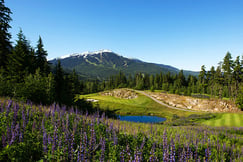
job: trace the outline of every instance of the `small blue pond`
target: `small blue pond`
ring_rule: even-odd
[[[118,116],[121,121],[137,122],[140,123],[158,123],[163,122],[167,119],[165,118],[154,116]]]

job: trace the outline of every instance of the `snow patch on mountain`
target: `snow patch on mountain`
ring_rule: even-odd
[[[101,49],[103,50],[93,51],[87,51],[80,53],[75,53],[70,55],[69,53],[69,55],[65,55],[57,58],[58,59],[64,59],[70,57],[84,57],[85,58],[89,55],[101,54],[106,53],[115,53],[113,51],[106,49]]]

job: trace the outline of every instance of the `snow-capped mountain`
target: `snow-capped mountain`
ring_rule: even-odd
[[[59,59],[64,59],[70,57],[82,57],[86,58],[88,55],[92,55],[106,53],[114,53],[114,52],[110,50],[104,49],[105,50],[100,50],[92,52],[93,51],[87,51],[80,53],[75,53],[70,55],[66,55],[56,58]]]
[[[136,59],[130,59],[122,56],[110,50],[98,50],[100,51],[89,52],[89,51],[81,53],[77,53],[60,57],[55,59],[50,60],[49,62],[55,65],[59,59],[63,68],[68,71],[72,71],[74,69],[81,76],[85,78],[90,78],[102,80],[106,79],[112,75],[116,75],[119,71],[123,71],[127,75],[133,75],[140,72],[143,73],[153,74],[157,74],[161,72],[165,73],[170,72],[175,74],[179,72],[179,69],[167,65],[150,63],[144,62],[140,60]]]

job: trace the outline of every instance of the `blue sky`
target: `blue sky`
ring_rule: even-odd
[[[86,51],[94,51],[102,49],[109,49],[123,56],[140,59],[144,61],[171,65],[181,69],[199,71],[202,65],[205,65],[209,70],[211,66],[217,66],[220,60],[221,62],[227,51],[231,52],[233,59],[238,56],[243,54],[243,12],[242,8],[243,4],[243,0],[64,0],[5,0],[5,5],[11,9],[13,13],[10,31],[15,42],[17,34],[21,28],[32,46],[36,46],[39,35],[42,37],[45,49],[48,51],[48,58],[53,58],[69,54],[80,53]]]

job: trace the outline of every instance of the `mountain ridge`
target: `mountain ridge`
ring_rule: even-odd
[[[80,75],[82,79],[93,79],[104,80],[108,78],[109,76],[117,74],[119,71],[123,71],[127,75],[134,75],[138,72],[151,74],[166,73],[171,72],[169,73],[175,74],[179,72],[179,69],[169,65],[160,64],[152,63],[145,62],[136,58],[130,58],[124,57],[110,50],[99,50],[99,51],[78,53],[62,56],[48,61],[55,65],[59,59],[61,62],[61,64],[64,70],[70,71],[74,69]],[[183,71],[186,76],[191,75],[198,75],[198,72],[183,70]]]

